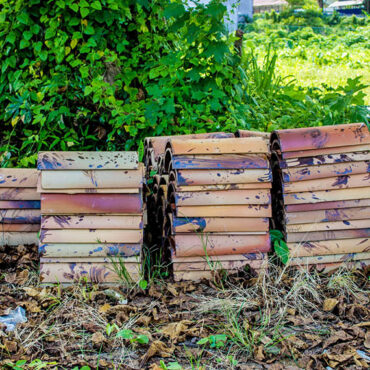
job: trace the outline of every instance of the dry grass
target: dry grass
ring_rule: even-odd
[[[366,319],[369,288],[367,279],[363,274],[342,269],[330,275],[289,268],[282,268],[270,263],[268,274],[258,276],[247,273],[222,281],[216,276],[214,282],[190,283],[172,283],[167,281],[150,287],[146,294],[140,289],[114,287],[121,297],[127,298],[128,304],[120,304],[107,294],[107,287],[95,285],[77,284],[65,287],[59,285],[46,287],[39,284],[36,273],[30,272],[24,285],[0,284],[0,306],[10,302],[9,309],[21,304],[27,311],[28,322],[20,325],[12,335],[4,334],[9,340],[17,344],[17,350],[0,353],[7,361],[25,358],[30,360],[55,361],[68,367],[88,365],[96,369],[98,362],[101,368],[121,368],[134,369],[149,368],[151,364],[178,362],[185,369],[231,369],[267,361],[296,366],[308,361],[307,357],[323,353],[322,345],[337,329],[337,323],[342,328],[350,328]],[[148,335],[150,346],[131,343],[116,336],[117,330],[129,329],[138,334]],[[159,341],[170,352],[160,351],[145,360],[151,344]],[[323,305],[327,298],[339,300],[334,312],[324,312]],[[228,338],[219,348],[211,346],[211,339],[220,334]],[[198,340],[205,337],[211,338],[208,344],[197,345]],[[348,342],[360,349],[361,344],[350,336]],[[177,323],[178,327],[168,328]],[[168,329],[174,332],[169,336]],[[330,347],[325,350],[330,354]]]

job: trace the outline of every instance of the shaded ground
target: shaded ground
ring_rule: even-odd
[[[340,271],[330,276],[323,276],[272,267],[269,275],[261,280],[249,273],[223,281],[217,275],[212,282],[190,283],[152,282],[145,292],[139,288],[108,287],[79,284],[67,287],[39,285],[35,266],[36,250],[17,249],[0,250],[0,315],[7,314],[9,310],[20,306],[25,308],[28,321],[17,325],[16,331],[10,333],[0,326],[0,369],[7,368],[6,364],[27,360],[21,368],[82,368],[153,369],[250,369],[270,368],[274,369],[303,368],[314,369],[335,368],[367,369],[370,362],[370,336],[369,281],[365,272]]]

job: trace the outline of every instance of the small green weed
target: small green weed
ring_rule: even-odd
[[[59,364],[56,362],[45,362],[39,359],[32,360],[34,361],[29,362],[26,360],[19,360],[14,364],[9,363],[9,364],[5,365],[8,366],[10,369],[17,370],[31,369],[38,370],[48,368],[51,366]]]
[[[215,335],[211,335],[207,337],[201,339],[196,343],[199,345],[209,345],[210,348],[221,348],[225,346],[227,342],[228,338],[225,334],[217,334]]]
[[[118,333],[116,335],[117,338],[121,338],[127,340],[132,344],[138,343],[139,344],[148,344],[149,342],[149,337],[145,335],[141,334],[138,335],[131,330],[129,329],[125,329],[118,331]]]
[[[283,264],[286,265],[289,261],[289,249],[287,245],[284,240],[284,237],[281,231],[277,230],[271,230],[270,233],[271,240],[274,246],[274,250],[276,254],[280,259]]]

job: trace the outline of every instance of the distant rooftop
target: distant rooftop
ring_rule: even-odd
[[[267,6],[272,6],[287,5],[288,3],[284,0],[253,0],[253,5],[254,7]]]
[[[344,7],[359,6],[363,4],[363,0],[339,0],[329,5],[329,8],[339,8]]]

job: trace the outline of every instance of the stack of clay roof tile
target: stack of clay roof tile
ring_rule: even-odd
[[[364,266],[369,264],[370,258],[370,137],[368,128],[363,124],[350,124],[346,125],[330,126],[275,131],[271,139],[271,147],[273,152],[274,198],[277,202],[273,205],[275,226],[282,230],[285,235],[291,258],[291,265],[315,267],[319,270],[328,271],[343,266]]]
[[[162,172],[169,175],[164,229],[166,249],[171,251],[172,263],[175,280],[195,280],[203,278],[211,278],[214,269],[222,269],[233,272],[247,265],[256,270],[262,271],[266,266],[267,253],[270,249],[269,226],[269,218],[271,214],[270,190],[271,186],[271,173],[266,142],[262,137],[245,138],[203,139],[170,139],[167,144],[166,154],[163,162],[164,168]]]
[[[146,205],[148,221],[145,234],[146,240],[146,244],[150,247],[153,257],[155,250],[160,254],[155,256],[155,259],[159,258],[161,259],[165,257],[162,253],[164,240],[164,224],[166,212],[167,202],[168,174],[164,172],[164,158],[166,149],[166,145],[169,139],[174,138],[185,140],[195,139],[226,138],[231,138],[235,136],[231,133],[215,132],[213,133],[204,133],[185,135],[154,137],[146,138],[144,144],[144,162],[146,170],[146,179],[144,196],[144,200]]]
[[[37,191],[37,179],[38,175],[36,169],[19,169],[5,168],[0,170],[0,227],[1,231],[0,238],[0,245],[8,245],[12,246],[33,244],[37,244],[38,240],[38,233],[40,229],[40,197]]]
[[[116,282],[118,277],[112,262],[112,257],[119,264],[124,263],[126,270],[134,281],[140,279],[141,252],[143,235],[143,214],[142,191],[144,168],[138,161],[137,152],[40,152],[38,160],[38,167],[41,172],[39,187],[41,194],[41,212],[42,216],[40,241],[41,273],[44,282],[70,282],[84,277],[93,282]]]

